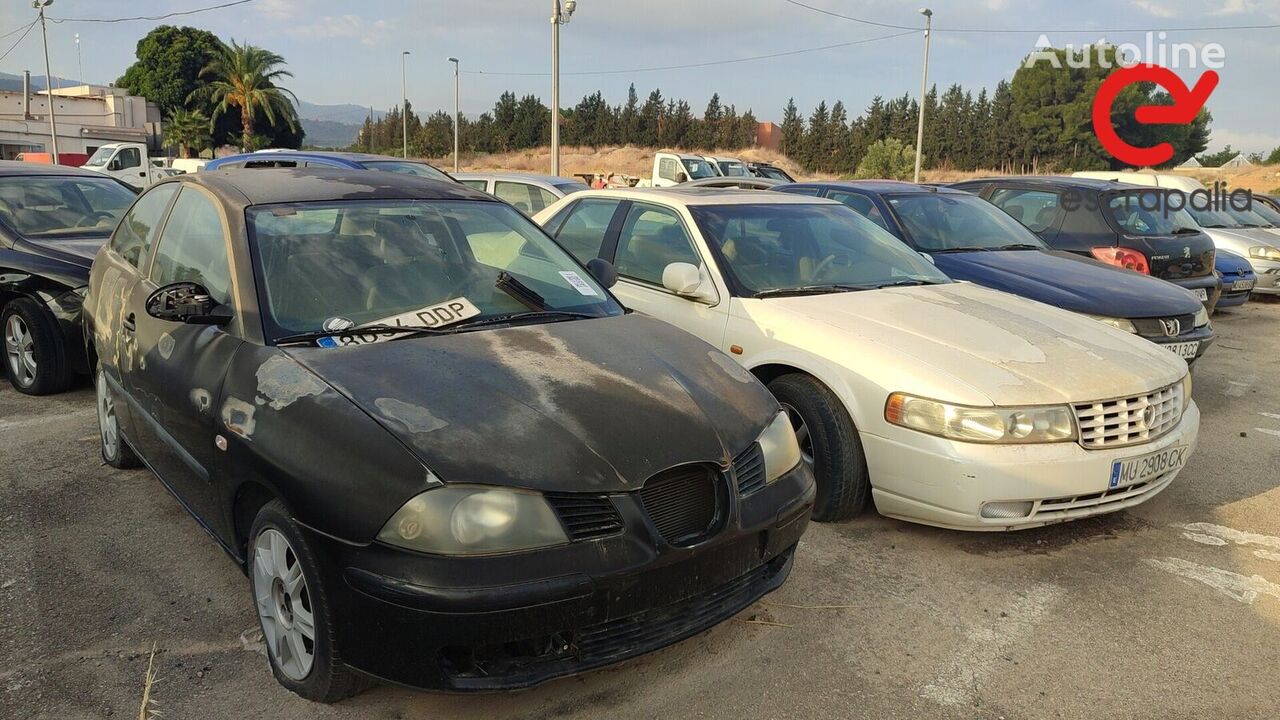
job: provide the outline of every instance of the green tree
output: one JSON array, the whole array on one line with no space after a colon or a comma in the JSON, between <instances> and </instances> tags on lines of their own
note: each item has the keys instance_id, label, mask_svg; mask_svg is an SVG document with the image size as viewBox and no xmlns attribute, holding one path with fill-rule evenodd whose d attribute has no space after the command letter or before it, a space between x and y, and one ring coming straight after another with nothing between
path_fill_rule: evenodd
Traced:
<instances>
[{"instance_id":1,"label":"green tree","mask_svg":"<svg viewBox=\"0 0 1280 720\"><path fill-rule=\"evenodd\" d=\"M781 125L781 152L799 162L801 157L804 142L805 128L804 121L799 112L793 98L790 98L784 110L783 121Z\"/></svg>"},{"instance_id":2,"label":"green tree","mask_svg":"<svg viewBox=\"0 0 1280 720\"><path fill-rule=\"evenodd\" d=\"M1200 162L1206 167L1214 168L1220 167L1236 157L1240 152L1232 148L1231 144L1227 144L1223 149L1215 153L1204 154L1199 157Z\"/></svg>"},{"instance_id":3,"label":"green tree","mask_svg":"<svg viewBox=\"0 0 1280 720\"><path fill-rule=\"evenodd\" d=\"M856 171L857 178L866 178L906 180L912 178L914 171L915 153L913 148L894 138L876 141L868 149Z\"/></svg>"},{"instance_id":4,"label":"green tree","mask_svg":"<svg viewBox=\"0 0 1280 720\"><path fill-rule=\"evenodd\" d=\"M164 25L149 31L136 45L136 60L117 81L116 85L135 95L144 97L158 106L163 116L168 116L178 110L191 109L187 99L205 83L200 78L201 71L218 56L221 46L219 39L210 32L191 27L179 27Z\"/></svg>"},{"instance_id":5,"label":"green tree","mask_svg":"<svg viewBox=\"0 0 1280 720\"><path fill-rule=\"evenodd\" d=\"M196 157L200 152L212 146L212 124L210 118L199 110L176 109L170 113L164 127L164 136L167 143L177 147L179 155L184 158Z\"/></svg>"},{"instance_id":6,"label":"green tree","mask_svg":"<svg viewBox=\"0 0 1280 720\"><path fill-rule=\"evenodd\" d=\"M297 100L292 92L275 84L279 80L293 75L283 68L285 62L282 56L259 47L247 44L241 45L232 40L229 45L222 45L214 59L200 71L200 77L209 81L192 93L194 97L205 99L214 104L213 113L216 118L234 109L239 111L242 147L246 150L254 149L254 139L257 117L260 112L271 127L282 124L295 131L298 126L295 108L289 99Z\"/></svg>"},{"instance_id":7,"label":"green tree","mask_svg":"<svg viewBox=\"0 0 1280 720\"><path fill-rule=\"evenodd\" d=\"M1267 165L1280 164L1280 147L1275 148L1264 161Z\"/></svg>"}]
</instances>

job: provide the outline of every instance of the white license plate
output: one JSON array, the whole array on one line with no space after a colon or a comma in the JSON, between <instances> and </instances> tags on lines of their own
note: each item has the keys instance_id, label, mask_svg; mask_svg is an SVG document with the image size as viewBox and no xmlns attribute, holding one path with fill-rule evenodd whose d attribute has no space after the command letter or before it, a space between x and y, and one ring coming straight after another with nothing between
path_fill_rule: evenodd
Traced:
<instances>
[{"instance_id":1,"label":"white license plate","mask_svg":"<svg viewBox=\"0 0 1280 720\"><path fill-rule=\"evenodd\" d=\"M1252 290L1256 282L1252 280L1238 280L1233 283L1232 288L1233 291L1239 291Z\"/></svg>"},{"instance_id":2,"label":"white license plate","mask_svg":"<svg viewBox=\"0 0 1280 720\"><path fill-rule=\"evenodd\" d=\"M1200 343L1198 340L1192 342L1176 343L1164 345L1164 347L1182 359L1195 359L1197 355Z\"/></svg>"},{"instance_id":3,"label":"white license plate","mask_svg":"<svg viewBox=\"0 0 1280 720\"><path fill-rule=\"evenodd\" d=\"M1109 484L1110 489L1130 486L1182 468L1186 461L1190 446L1183 445L1169 448L1142 456L1113 462Z\"/></svg>"},{"instance_id":4,"label":"white license plate","mask_svg":"<svg viewBox=\"0 0 1280 720\"><path fill-rule=\"evenodd\" d=\"M1199 300L1203 302L1208 302L1208 294L1207 289L1203 288L1195 288L1191 290Z\"/></svg>"}]
</instances>

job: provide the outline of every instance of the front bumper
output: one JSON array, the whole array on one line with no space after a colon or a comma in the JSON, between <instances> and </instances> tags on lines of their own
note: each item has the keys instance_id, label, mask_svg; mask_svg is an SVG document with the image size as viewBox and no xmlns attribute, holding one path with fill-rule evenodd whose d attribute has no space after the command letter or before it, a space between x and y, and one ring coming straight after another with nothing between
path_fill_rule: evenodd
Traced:
<instances>
[{"instance_id":1,"label":"front bumper","mask_svg":"<svg viewBox=\"0 0 1280 720\"><path fill-rule=\"evenodd\" d=\"M1193 342L1199 343L1196 352L1195 358L1186 358L1189 363L1193 362L1204 354L1217 338L1210 324L1181 334L1171 337L1165 335L1157 336L1139 335L1141 337L1161 346L1167 346Z\"/></svg>"},{"instance_id":2,"label":"front bumper","mask_svg":"<svg viewBox=\"0 0 1280 720\"><path fill-rule=\"evenodd\" d=\"M1179 472L1168 473L1142 486L1109 488L1112 462L1182 445L1193 451L1197 440L1200 414L1192 401L1178 426L1154 442L1109 450L1087 450L1076 443L995 446L955 442L905 430L891 439L863 433L862 440L873 485L873 496L880 514L925 524L961 530L994 531L1025 529L1103 514L1138 505L1164 490ZM1015 519L990 519L979 516L984 503L1033 501L1029 516Z\"/></svg>"},{"instance_id":3,"label":"front bumper","mask_svg":"<svg viewBox=\"0 0 1280 720\"><path fill-rule=\"evenodd\" d=\"M1253 291L1255 294L1274 295L1280 295L1280 262L1253 258L1249 258L1250 263L1253 267L1257 276L1257 283Z\"/></svg>"},{"instance_id":4,"label":"front bumper","mask_svg":"<svg viewBox=\"0 0 1280 720\"><path fill-rule=\"evenodd\" d=\"M511 555L468 558L428 556L379 545L349 546L313 532L309 538L322 556L341 654L348 666L382 681L424 689L455 691L492 691L525 687L609 664L669 645L720 623L781 585L789 574L795 547L808 524L815 494L812 473L802 465L756 493L731 500L726 527L711 539L691 547L671 547L659 538L634 493L610 496L625 522L623 532L611 537Z\"/></svg>"}]
</instances>

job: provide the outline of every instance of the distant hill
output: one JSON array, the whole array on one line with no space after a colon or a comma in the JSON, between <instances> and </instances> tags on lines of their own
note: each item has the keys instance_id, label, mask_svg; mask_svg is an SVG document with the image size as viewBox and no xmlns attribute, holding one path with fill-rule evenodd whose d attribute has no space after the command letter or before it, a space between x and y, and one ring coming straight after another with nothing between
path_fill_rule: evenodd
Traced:
<instances>
[{"instance_id":1,"label":"distant hill","mask_svg":"<svg viewBox=\"0 0 1280 720\"><path fill-rule=\"evenodd\" d=\"M351 104L322 105L301 101L296 105L300 119L307 120L325 121L360 126L370 115L370 107ZM373 115L375 120L382 119L385 115L384 111L374 110Z\"/></svg>"},{"instance_id":2,"label":"distant hill","mask_svg":"<svg viewBox=\"0 0 1280 720\"><path fill-rule=\"evenodd\" d=\"M0 91L22 91L22 75L0 72ZM53 82L54 88L74 86L83 84L81 81L53 76ZM43 74L37 75L33 72L31 78L31 86L33 91L40 91L45 89L45 80Z\"/></svg>"},{"instance_id":3,"label":"distant hill","mask_svg":"<svg viewBox=\"0 0 1280 720\"><path fill-rule=\"evenodd\" d=\"M315 120L303 118L299 121L305 133L304 143L307 147L324 148L347 148L355 142L361 128L361 125L322 120Z\"/></svg>"}]
</instances>

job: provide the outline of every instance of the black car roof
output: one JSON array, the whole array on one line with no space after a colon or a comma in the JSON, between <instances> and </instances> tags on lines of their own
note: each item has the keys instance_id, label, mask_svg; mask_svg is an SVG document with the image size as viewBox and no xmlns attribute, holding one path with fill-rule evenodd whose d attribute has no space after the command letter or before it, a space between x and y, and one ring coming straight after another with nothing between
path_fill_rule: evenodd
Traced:
<instances>
[{"instance_id":1,"label":"black car roof","mask_svg":"<svg viewBox=\"0 0 1280 720\"><path fill-rule=\"evenodd\" d=\"M780 190L789 187L815 187L852 190L881 194L932 194L936 193L955 194L969 194L962 190L946 186L922 185L908 182L889 180L868 180L864 181L821 181L793 183L773 188Z\"/></svg>"},{"instance_id":2,"label":"black car roof","mask_svg":"<svg viewBox=\"0 0 1280 720\"><path fill-rule=\"evenodd\" d=\"M999 176L962 181L955 183L950 186L998 182L1015 182L1048 187L1103 191L1133 187L1132 185L1111 180L1065 176Z\"/></svg>"},{"instance_id":3,"label":"black car roof","mask_svg":"<svg viewBox=\"0 0 1280 720\"><path fill-rule=\"evenodd\" d=\"M207 188L231 204L241 205L371 199L418 199L433 200L454 199L498 202L495 198L485 193L453 182L429 179L414 175L358 169L314 168L265 168L261 169L221 169L177 176L163 181L194 183Z\"/></svg>"},{"instance_id":4,"label":"black car roof","mask_svg":"<svg viewBox=\"0 0 1280 720\"><path fill-rule=\"evenodd\" d=\"M106 178L111 176L70 166L48 164L20 161L6 161L0 160L0 176L30 176L34 175L51 176L66 176Z\"/></svg>"}]
</instances>

